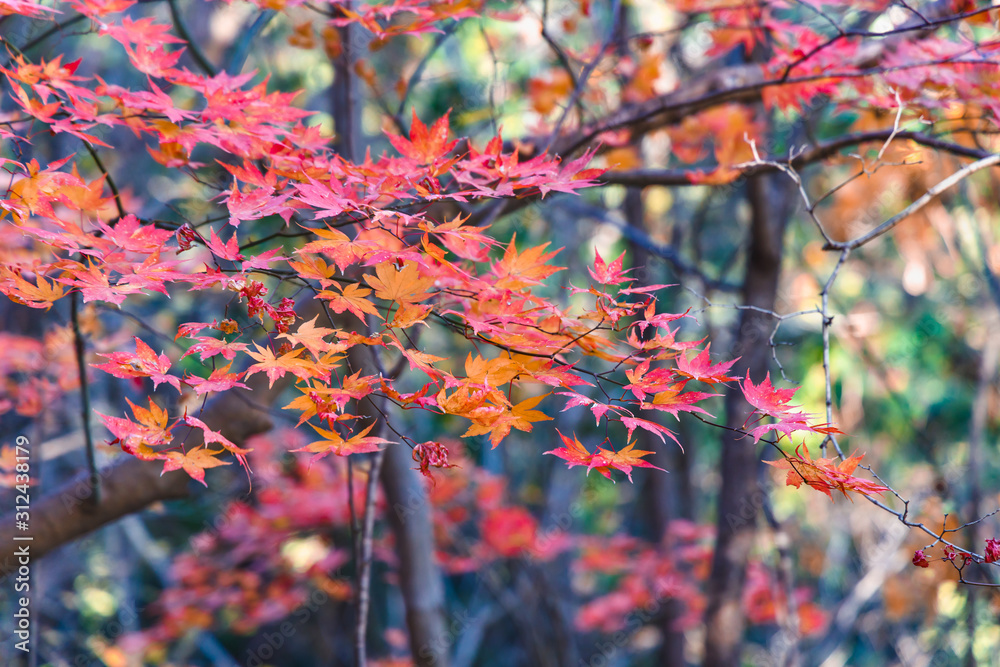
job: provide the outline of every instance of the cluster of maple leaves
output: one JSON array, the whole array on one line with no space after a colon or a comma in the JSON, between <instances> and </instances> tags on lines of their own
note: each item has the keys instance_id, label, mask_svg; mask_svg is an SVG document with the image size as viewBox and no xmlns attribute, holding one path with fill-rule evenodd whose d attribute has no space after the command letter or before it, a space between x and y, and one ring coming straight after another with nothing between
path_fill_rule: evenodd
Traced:
<instances>
[{"instance_id":1,"label":"cluster of maple leaves","mask_svg":"<svg viewBox=\"0 0 1000 667\"><path fill-rule=\"evenodd\" d=\"M516 237L504 245L461 216L437 222L409 203L457 202L575 192L594 183L601 170L587 168L591 152L567 163L543 153L524 161L496 135L483 149L450 138L447 114L427 127L414 113L408 137L387 135L397 153L352 164L330 150L317 127L301 123L310 113L293 106L294 93L269 92L267 82L248 86L253 74L199 74L178 66L180 39L151 18L117 17L131 2L69 3L124 49L130 63L147 77L148 88L135 91L76 73L81 62L32 61L18 52L0 69L30 125L73 136L96 147L108 145L89 132L96 126L122 127L151 140L150 155L168 167L192 171L204 166L191 158L197 147L211 147L233 182L220 196L228 212L219 223L175 224L141 218L124 210L128 200L103 175L89 182L79 174L73 155L50 163L2 161L12 180L0 208L28 244L48 252L24 252L0 268L0 291L18 303L43 310L72 294L118 307L132 296L181 288L229 292L246 315L182 324L176 335L209 367L204 374L175 374L171 359L136 336L135 350L110 352L95 367L119 378L163 384L201 396L246 386L245 379L263 372L271 385L291 373L297 395L288 405L320 438L300 448L318 457L371 452L390 441L372 433L375 423L351 428L363 406L378 398L404 409L419 409L468 419L465 436L487 436L494 447L513 430L529 432L537 422L547 420L540 385L565 398L565 409L586 405L598 421L621 423L625 436L612 432L595 450L561 433L562 447L547 452L608 477L615 468L630 477L633 467L653 467L631 441L636 428L676 441L673 431L642 414L690 412L709 415L698 403L718 394L686 390L689 382L713 387L736 380L726 374L734 361L715 362L703 341L679 341L675 322L686 315L657 311L662 285L632 286L620 256L609 264L597 253L588 288L572 288L576 312L541 294L547 279L560 269L547 245L518 248ZM230 463L219 457L226 451L245 466L247 452L192 414L171 418L152 395L145 406L130 403L131 417L100 415L122 451L144 459L163 460L165 471L182 469L203 484L205 469ZM741 387L761 417L775 419L750 431L756 441L767 431L831 433L836 430L787 405L793 391L752 384L748 375ZM789 458L789 483L875 494L882 487L853 477L853 463ZM348 352L356 346L373 348L375 356L397 356L428 380L417 392L399 391L392 376L351 367ZM477 345L462 368L419 348L414 328L434 324ZM281 244L266 250L250 238L252 222L272 215L314 237L287 256ZM308 290L329 315L350 313L357 329L298 318L291 288ZM423 472L449 465L447 453L438 442L417 443L402 435ZM177 423L202 431L204 445L189 449L174 444ZM587 370L581 360L589 356L610 364L604 371ZM181 91L201 101L179 107L172 97ZM34 135L20 136L0 125L1 136L19 143ZM480 352L479 345L499 350L495 357Z\"/></svg>"},{"instance_id":2,"label":"cluster of maple leaves","mask_svg":"<svg viewBox=\"0 0 1000 667\"><path fill-rule=\"evenodd\" d=\"M198 538L197 552L175 562L177 584L160 599L164 620L147 638L160 643L228 617L235 632L248 632L297 608L310 585L342 600L352 595L349 580L331 575L348 557L325 540L322 558L294 566L281 552L293 531L343 531L348 524L344 456L409 445L417 470L433 480L430 490L440 562L449 573L469 572L505 558L548 559L574 546L576 571L619 577L615 591L593 597L576 618L579 629L614 631L630 611L656 598L684 601L681 623L694 623L705 603L699 589L711 558L706 530L674 521L668 549L629 538L588 538L544 533L531 513L507 498L503 480L475 466L457 444L441 440L417 442L388 426L407 409L463 419L466 437L484 436L495 448L513 431L530 432L556 408L588 408L606 436L596 444L562 432L548 454L611 479L651 465L633 439L639 429L679 445L676 434L656 419L664 413L712 419L703 405L735 382L756 415L744 431L755 441L839 432L791 403L795 391L729 375L735 360L719 359L704 340L679 340L686 315L662 310L663 285L634 286L621 255L609 263L596 251L589 284L553 297L549 281L559 270L556 249L501 241L464 215L435 216L434 206L572 193L597 183L592 150L571 161L514 146L498 135L482 144L451 137L448 114L426 125L414 112L408 131L386 135L394 153L344 160L293 92L277 91L253 72L196 72L179 65L186 46L171 25L126 15L134 0L75 0L44 5L32 0L0 0L0 18L15 16L51 23L71 10L81 14L108 50L119 49L139 84L112 83L62 56L33 58L4 36L0 74L18 115L2 117L0 136L12 158L0 158L10 182L0 198L3 250L0 291L14 302L45 311L68 298L115 308L153 293L170 296L184 290L225 296L230 306L171 331L186 351L173 357L152 348L149 336L104 339L93 368L153 391L120 415L99 415L120 450L206 483L205 470L237 462L247 468L274 443L234 443L195 413L177 409L169 390L199 398L241 388L258 373L295 395L283 406L318 437L284 436L297 451L336 459L314 466L296 459L288 475L257 475L258 504L227 507L230 525ZM788 3L734 3L727 0L678 0L673 7L709 22L709 57L766 44L774 57L762 67L764 109L792 112L850 85L841 103L858 96L887 109L901 100L918 109L942 110L959 101L981 98L996 116L996 79L974 60L996 50L997 41L942 34L892 44L878 86L867 79L867 35L794 20ZM314 49L318 32L331 59L343 52L339 28L356 25L372 35L375 50L396 36L419 35L486 11L476 0L400 0L380 5L251 0L263 10L317 12L319 17L294 25L295 46ZM214 193L219 216L184 224L141 216L139 198L118 189L96 156L124 132L139 138L154 161L204 184L217 164L225 177ZM49 330L42 341L0 333L0 410L35 416L57 395L78 389L69 326ZM666 129L674 159L688 166L691 182L722 183L735 179L763 122L747 105L717 104ZM663 59L641 35L636 55L594 69L584 100L598 110L621 101L601 88L620 86L621 100L641 104L661 93ZM771 465L786 472L786 484L832 493L880 494L886 487L855 475L862 458L814 459L802 444ZM572 88L572 76L556 68L528 84L540 131L550 130ZM779 604L766 568L753 563L744 602L753 622L773 623ZM21 157L27 145L52 134L79 143L79 150L45 163ZM601 132L608 156L635 158L630 131ZM436 356L417 333L432 326L467 355ZM973 27L989 26L988 11L963 0L952 3ZM820 627L822 615L802 599L798 609L804 633ZM864 0L835 10L883 11L890 0ZM575 62L601 63L596 47L569 55ZM0 452L0 480L13 470L12 451ZM286 226L278 236L263 236L263 224L279 220ZM1000 560L1000 543L987 541L986 562ZM199 371L180 372L182 359L198 356ZM97 330L92 311L84 310L83 334ZM184 445L191 428L200 432L203 446ZM365 347L376 369L354 364ZM379 366L410 369L405 382ZM472 523L482 539L461 543ZM926 568L929 555L920 550L912 562ZM322 315L299 315L317 303ZM376 546L389 562L387 543Z\"/></svg>"}]
</instances>

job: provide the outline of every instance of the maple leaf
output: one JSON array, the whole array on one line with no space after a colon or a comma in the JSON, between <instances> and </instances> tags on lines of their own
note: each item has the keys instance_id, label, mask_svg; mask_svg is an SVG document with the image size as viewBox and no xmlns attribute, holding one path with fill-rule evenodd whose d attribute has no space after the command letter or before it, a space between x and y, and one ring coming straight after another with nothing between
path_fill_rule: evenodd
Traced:
<instances>
[{"instance_id":1,"label":"maple leaf","mask_svg":"<svg viewBox=\"0 0 1000 667\"><path fill-rule=\"evenodd\" d=\"M610 410L618 410L613 406L599 402L581 394L574 392L559 392L559 395L568 396L570 397L562 411L565 411L573 407L582 406L588 406L591 410L595 417L595 422L599 425L601 418Z\"/></svg>"},{"instance_id":2,"label":"maple leaf","mask_svg":"<svg viewBox=\"0 0 1000 667\"><path fill-rule=\"evenodd\" d=\"M127 418L110 417L95 411L115 439L108 444L120 444L123 450L144 460L152 460L160 457L150 448L160 445L168 444L172 441L171 428L167 427L168 420L167 413L149 396L148 400L149 408L144 408L134 404L126 398L136 419L135 423Z\"/></svg>"},{"instance_id":3,"label":"maple leaf","mask_svg":"<svg viewBox=\"0 0 1000 667\"><path fill-rule=\"evenodd\" d=\"M527 249L519 254L516 248L516 233L508 245L503 258L492 267L493 273L497 276L496 288L516 290L526 286L537 284L554 273L563 269L564 267L551 266L546 263L561 250L544 253L549 243Z\"/></svg>"},{"instance_id":4,"label":"maple leaf","mask_svg":"<svg viewBox=\"0 0 1000 667\"><path fill-rule=\"evenodd\" d=\"M112 227L99 220L99 226L107 239L122 249L131 252L149 253L159 249L173 236L174 232L157 228L153 225L143 225L135 215L130 214L123 217Z\"/></svg>"},{"instance_id":5,"label":"maple leaf","mask_svg":"<svg viewBox=\"0 0 1000 667\"><path fill-rule=\"evenodd\" d=\"M287 372L291 372L301 379L308 379L316 375L317 367L310 362L297 358L305 349L295 349L277 358L270 347L262 347L253 342L256 352L248 349L245 353L258 362L247 369L246 376L248 377L258 372L264 372L269 380L269 387L273 387L274 381L284 376Z\"/></svg>"},{"instance_id":6,"label":"maple leaf","mask_svg":"<svg viewBox=\"0 0 1000 667\"><path fill-rule=\"evenodd\" d=\"M797 406L787 405L797 391L797 388L785 389L774 388L770 379L769 371L761 383L755 386L751 380L748 370L746 377L740 386L747 401L763 414L775 417L792 412Z\"/></svg>"},{"instance_id":7,"label":"maple leaf","mask_svg":"<svg viewBox=\"0 0 1000 667\"><path fill-rule=\"evenodd\" d=\"M434 368L431 364L444 360L444 358L410 348L405 347L398 339L395 335L390 333L389 345L398 349L407 360L411 370L419 369L434 379L442 376L441 372Z\"/></svg>"},{"instance_id":8,"label":"maple leaf","mask_svg":"<svg viewBox=\"0 0 1000 667\"><path fill-rule=\"evenodd\" d=\"M204 477L206 469L232 464L228 461L224 461L214 458L224 450L210 450L203 447L197 447L185 453L177 452L168 452L162 455L164 459L164 467L161 475L166 472L182 469L192 478L207 487Z\"/></svg>"},{"instance_id":9,"label":"maple leaf","mask_svg":"<svg viewBox=\"0 0 1000 667\"><path fill-rule=\"evenodd\" d=\"M402 303L393 314L393 319L387 324L391 328L406 329L418 324L429 326L425 320L432 310L432 306L428 305Z\"/></svg>"},{"instance_id":10,"label":"maple leaf","mask_svg":"<svg viewBox=\"0 0 1000 667\"><path fill-rule=\"evenodd\" d=\"M281 248L275 248L253 256L249 259L242 262L241 267L242 271L247 271L251 269L267 269L271 263L288 259L286 257L276 254L282 250Z\"/></svg>"},{"instance_id":11,"label":"maple leaf","mask_svg":"<svg viewBox=\"0 0 1000 667\"><path fill-rule=\"evenodd\" d=\"M624 282L634 282L634 278L627 277L623 275L632 269L622 272L623 260L625 254L624 250L609 266L595 247L595 261L593 270L588 267L588 271L592 278L600 284L609 285L618 285Z\"/></svg>"},{"instance_id":12,"label":"maple leaf","mask_svg":"<svg viewBox=\"0 0 1000 667\"><path fill-rule=\"evenodd\" d=\"M857 456L856 452L838 464L835 459L823 458L812 460L807 447L803 443L796 448L794 457L788 456L778 461L764 461L769 465L779 469L787 470L786 485L798 488L804 483L824 493L833 500L831 490L838 490L848 497L848 491L868 496L885 492L889 488L863 478L855 477L853 473L865 455Z\"/></svg>"},{"instance_id":13,"label":"maple leaf","mask_svg":"<svg viewBox=\"0 0 1000 667\"><path fill-rule=\"evenodd\" d=\"M277 336L279 338L284 338L290 341L294 344L301 344L318 360L322 352L330 347L329 343L323 340L324 336L334 333L334 329L320 327L316 327L315 323L318 317L318 314L311 321L301 323L295 334L286 333L282 333Z\"/></svg>"},{"instance_id":14,"label":"maple leaf","mask_svg":"<svg viewBox=\"0 0 1000 667\"><path fill-rule=\"evenodd\" d=\"M205 243L215 256L224 259L232 261L244 260L244 256L240 254L236 232L235 232L224 245L221 240L216 234L214 229L210 229L210 240Z\"/></svg>"},{"instance_id":15,"label":"maple leaf","mask_svg":"<svg viewBox=\"0 0 1000 667\"><path fill-rule=\"evenodd\" d=\"M665 443L665 436L669 437L683 449L673 432L665 427L650 421L644 419L626 416L622 415L621 420L628 430L628 437L630 440L636 428L641 428L658 436Z\"/></svg>"},{"instance_id":16,"label":"maple leaf","mask_svg":"<svg viewBox=\"0 0 1000 667\"><path fill-rule=\"evenodd\" d=\"M674 332L669 329L668 325L672 322L688 316L690 309L682 313L656 313L656 300L651 300L648 304L645 310L643 319L637 321L630 325L630 327L637 327L640 331L640 333L644 333L648 327L661 328L667 328L669 340L673 341ZM694 344L685 344L686 347L667 346L671 349L682 350L691 349L696 343ZM629 292L626 288L622 293Z\"/></svg>"},{"instance_id":17,"label":"maple leaf","mask_svg":"<svg viewBox=\"0 0 1000 667\"><path fill-rule=\"evenodd\" d=\"M380 437L371 436L367 435L375 425L375 421L366 428L345 440L335 432L310 425L323 439L292 451L307 451L315 454L310 461L314 462L332 453L338 456L348 456L352 454L378 451L381 444L392 444L391 442Z\"/></svg>"},{"instance_id":18,"label":"maple leaf","mask_svg":"<svg viewBox=\"0 0 1000 667\"><path fill-rule=\"evenodd\" d=\"M690 361L684 354L677 357L677 373L683 376L710 384L723 383L739 379L725 375L738 359L713 365L710 359L710 344Z\"/></svg>"},{"instance_id":19,"label":"maple leaf","mask_svg":"<svg viewBox=\"0 0 1000 667\"><path fill-rule=\"evenodd\" d=\"M647 392L654 393L668 384L674 377L674 371L664 368L657 368L650 371L650 360L644 360L633 369L626 369L625 374L629 381L625 388L630 391L641 401L646 398Z\"/></svg>"},{"instance_id":20,"label":"maple leaf","mask_svg":"<svg viewBox=\"0 0 1000 667\"><path fill-rule=\"evenodd\" d=\"M482 409L478 412L474 410L466 415L475 422L463 435L463 437L478 435L489 433L493 449L507 436L512 428L527 432L533 431L532 422L552 420L552 418L540 411L532 409L549 394L544 394L526 399L511 407L506 406Z\"/></svg>"},{"instance_id":21,"label":"maple leaf","mask_svg":"<svg viewBox=\"0 0 1000 667\"><path fill-rule=\"evenodd\" d=\"M116 377L124 379L149 377L154 382L154 389L164 382L170 384L180 392L180 378L168 374L171 364L168 357L164 354L157 355L147 344L137 337L133 337L136 345L136 353L119 352L107 353L98 353L98 355L112 360L102 364L90 364L94 367L104 371Z\"/></svg>"},{"instance_id":22,"label":"maple leaf","mask_svg":"<svg viewBox=\"0 0 1000 667\"><path fill-rule=\"evenodd\" d=\"M293 211L285 202L290 198L291 194L276 195L271 187L263 187L241 191L237 186L236 178L226 200L228 210L230 214L229 224L237 228L242 221L260 219L271 215L278 214L288 223Z\"/></svg>"},{"instance_id":23,"label":"maple leaf","mask_svg":"<svg viewBox=\"0 0 1000 667\"><path fill-rule=\"evenodd\" d=\"M304 387L297 387L303 393L283 408L302 412L299 424L318 414L324 419L332 419L336 410L343 411L347 404L352 399L358 401L371 394L374 390L374 386L380 382L378 376L368 376L362 377L360 370L351 375L344 377L340 387L325 386L318 383L309 383Z\"/></svg>"},{"instance_id":24,"label":"maple leaf","mask_svg":"<svg viewBox=\"0 0 1000 667\"><path fill-rule=\"evenodd\" d=\"M192 354L198 353L202 362L220 353L227 360L232 361L238 352L247 350L247 344L236 342L229 342L223 339L219 339L207 336L194 336L193 338L198 342L187 349L181 357L182 359ZM178 338L182 335L179 328Z\"/></svg>"},{"instance_id":25,"label":"maple leaf","mask_svg":"<svg viewBox=\"0 0 1000 667\"><path fill-rule=\"evenodd\" d=\"M60 282L74 286L79 289L85 303L96 300L100 300L119 305L126 299L127 295L141 292L143 288L133 285L112 285L108 275L101 271L97 264L91 263L85 268L80 265L66 270L73 278L57 278Z\"/></svg>"},{"instance_id":26,"label":"maple leaf","mask_svg":"<svg viewBox=\"0 0 1000 667\"><path fill-rule=\"evenodd\" d=\"M387 138L396 150L403 155L413 160L419 164L429 165L442 158L457 144L457 139L448 143L449 125L448 113L437 120L429 129L419 120L414 109L412 116L412 121L408 140L396 134L387 134Z\"/></svg>"},{"instance_id":27,"label":"maple leaf","mask_svg":"<svg viewBox=\"0 0 1000 667\"><path fill-rule=\"evenodd\" d=\"M469 352L464 365L467 381L473 383L488 384L494 386L500 386L506 384L515 378L524 370L522 365L506 356L501 356L491 359L486 359L479 355L474 356Z\"/></svg>"},{"instance_id":28,"label":"maple leaf","mask_svg":"<svg viewBox=\"0 0 1000 667\"><path fill-rule=\"evenodd\" d=\"M362 260L372 250L363 244L352 241L346 234L336 229L310 229L320 240L310 242L295 252L299 254L321 252L332 259L339 270L343 272L352 265Z\"/></svg>"},{"instance_id":29,"label":"maple leaf","mask_svg":"<svg viewBox=\"0 0 1000 667\"><path fill-rule=\"evenodd\" d=\"M365 314L371 314L380 319L384 319L373 303L366 298L373 291L353 282L342 287L337 283L333 284L340 292L325 290L319 291L316 296L327 301L330 308L336 313L343 313L346 309L365 323Z\"/></svg>"},{"instance_id":30,"label":"maple leaf","mask_svg":"<svg viewBox=\"0 0 1000 667\"><path fill-rule=\"evenodd\" d=\"M613 468L624 472L632 483L631 472L634 467L650 468L667 472L664 470L642 459L653 453L652 451L638 450L634 449L634 444L630 442L626 447L618 451L612 451L599 447L590 460L589 469L602 468Z\"/></svg>"},{"instance_id":31,"label":"maple leaf","mask_svg":"<svg viewBox=\"0 0 1000 667\"><path fill-rule=\"evenodd\" d=\"M325 288L333 284L340 288L332 279L335 269L333 265L328 266L322 258L304 254L303 261L299 262L291 260L287 260L289 267L296 271L301 277L319 281L320 285Z\"/></svg>"},{"instance_id":32,"label":"maple leaf","mask_svg":"<svg viewBox=\"0 0 1000 667\"><path fill-rule=\"evenodd\" d=\"M688 412L704 414L710 417L714 416L693 403L712 397L721 396L721 394L698 392L682 392L687 380L670 385L662 391L655 392L651 402L644 402L640 405L644 409L650 409L668 412L679 420L679 412Z\"/></svg>"},{"instance_id":33,"label":"maple leaf","mask_svg":"<svg viewBox=\"0 0 1000 667\"><path fill-rule=\"evenodd\" d=\"M240 373L228 373L232 363L213 371L208 378L202 378L191 375L185 376L184 382L193 388L198 395L209 392L216 391L214 392L224 391L235 387L248 388L246 385L238 381L241 375Z\"/></svg>"},{"instance_id":34,"label":"maple leaf","mask_svg":"<svg viewBox=\"0 0 1000 667\"><path fill-rule=\"evenodd\" d=\"M815 424L809 422L814 415L794 410L800 406L788 405L797 389L779 389L773 387L768 373L765 379L758 385L754 386L747 372L747 376L740 386L748 402L755 407L755 412L768 417L774 418L776 422L760 425L749 431L756 443L766 432L773 431L786 435L799 431L808 431L823 434L838 434L843 432L829 424Z\"/></svg>"},{"instance_id":35,"label":"maple leaf","mask_svg":"<svg viewBox=\"0 0 1000 667\"><path fill-rule=\"evenodd\" d=\"M463 226L467 218L457 216L451 220L437 225L432 222L426 221L419 223L420 228L438 237L445 247L460 258L481 262L487 261L489 249L497 244L496 240L483 233L486 227L468 226ZM425 240L425 247L430 244Z\"/></svg>"},{"instance_id":36,"label":"maple leaf","mask_svg":"<svg viewBox=\"0 0 1000 667\"><path fill-rule=\"evenodd\" d=\"M418 471L430 480L432 485L436 485L436 481L430 471L431 467L446 469L449 468L460 468L461 466L449 463L449 453L447 447L440 442L432 441L427 441L414 446L411 455L412 459L419 464L419 467L413 469Z\"/></svg>"},{"instance_id":37,"label":"maple leaf","mask_svg":"<svg viewBox=\"0 0 1000 667\"><path fill-rule=\"evenodd\" d=\"M427 299L432 295L425 290L434 284L434 277L422 277L415 262L409 261L404 264L402 268L398 268L394 262L385 262L378 264L375 268L377 277L365 274L364 279L375 290L376 297L402 304L414 303Z\"/></svg>"},{"instance_id":38,"label":"maple leaf","mask_svg":"<svg viewBox=\"0 0 1000 667\"><path fill-rule=\"evenodd\" d=\"M17 269L12 270L5 266L0 266L0 291L16 303L38 309L50 309L53 303L64 295L64 288L55 282L49 283L40 275L35 275L36 285L33 285L23 277L21 271Z\"/></svg>"},{"instance_id":39,"label":"maple leaf","mask_svg":"<svg viewBox=\"0 0 1000 667\"><path fill-rule=\"evenodd\" d=\"M235 455L245 469L249 474L249 469L245 455L251 452L252 450L240 448L222 434L221 432L212 430L206 423L195 417L185 415L184 419L187 424L202 430L205 445L209 445L215 443L222 445L224 449Z\"/></svg>"},{"instance_id":40,"label":"maple leaf","mask_svg":"<svg viewBox=\"0 0 1000 667\"><path fill-rule=\"evenodd\" d=\"M566 461L567 467L571 468L575 466L586 466L588 469L587 474L594 469L608 479L611 479L610 468L607 466L591 466L591 464L594 454L587 450L578 439L574 433L572 441L556 429L563 443L562 447L545 452L542 454L550 454L558 457Z\"/></svg>"}]
</instances>

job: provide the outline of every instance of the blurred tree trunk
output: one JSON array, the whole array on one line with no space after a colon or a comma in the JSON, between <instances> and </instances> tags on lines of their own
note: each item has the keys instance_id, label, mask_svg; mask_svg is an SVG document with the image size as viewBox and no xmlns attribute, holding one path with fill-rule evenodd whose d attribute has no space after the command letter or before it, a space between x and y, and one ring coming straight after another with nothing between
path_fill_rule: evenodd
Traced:
<instances>
[{"instance_id":1,"label":"blurred tree trunk","mask_svg":"<svg viewBox=\"0 0 1000 667\"><path fill-rule=\"evenodd\" d=\"M636 511L645 515L637 517L648 529L648 537L662 549L667 549L666 539L669 532L670 521L678 515L677 488L670 488L678 483L672 472L679 468L675 464L678 459L672 442L662 443L650 433L641 429L636 435L640 449L653 451L653 464L670 471L671 475L648 475L641 489ZM661 665L684 666L684 632L676 630L676 620L680 611L679 601L669 600L664 604L660 623L662 634L660 653ZM662 277L652 264L650 254L642 244L630 241L627 253L633 258L633 275L641 285L656 284ZM623 205L623 213L627 224L641 235L647 234L641 187L631 187L627 189ZM644 337L650 336L654 331L648 329Z\"/></svg>"},{"instance_id":2,"label":"blurred tree trunk","mask_svg":"<svg viewBox=\"0 0 1000 667\"><path fill-rule=\"evenodd\" d=\"M420 667L446 667L449 662L448 648L452 643L445 622L445 598L441 574L435 558L434 536L429 503L422 478L414 471L409 449L402 443L388 446L382 472L382 483L388 507L389 521L395 538L396 550L399 560L399 581L405 605L410 644L414 664Z\"/></svg>"},{"instance_id":3,"label":"blurred tree trunk","mask_svg":"<svg viewBox=\"0 0 1000 667\"><path fill-rule=\"evenodd\" d=\"M708 587L704 666L709 667L737 667L740 663L740 654L745 623L741 601L746 572L746 563L754 540L760 495L757 486L757 470L760 464L757 448L749 438L736 438L730 431L723 436L720 466L721 480L717 519L717 539ZM748 183L748 196L751 207L748 254L743 289L743 304L767 310L774 310L779 282L786 222L791 210L788 183L776 186L774 176L753 176ZM748 368L754 369L755 381L762 380L770 361L769 337L774 325L774 317L754 310L741 310L734 348L727 358L740 357L731 374L745 376ZM730 428L741 428L751 409L735 384L726 391L726 425Z\"/></svg>"}]
</instances>

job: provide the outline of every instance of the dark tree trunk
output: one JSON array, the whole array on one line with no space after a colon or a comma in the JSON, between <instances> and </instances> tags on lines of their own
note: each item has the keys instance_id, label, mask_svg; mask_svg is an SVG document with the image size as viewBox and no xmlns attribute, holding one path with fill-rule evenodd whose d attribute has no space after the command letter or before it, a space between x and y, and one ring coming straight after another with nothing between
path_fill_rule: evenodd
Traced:
<instances>
[{"instance_id":1,"label":"dark tree trunk","mask_svg":"<svg viewBox=\"0 0 1000 667\"><path fill-rule=\"evenodd\" d=\"M435 558L434 538L429 502L422 477L414 470L409 448L403 443L387 446L382 473L382 484L386 497L389 521L395 538L396 550L399 560L399 579L406 610L406 619L414 664L420 667L446 667L449 662L448 649L456 638L448 634L444 614L445 600L441 574Z\"/></svg>"},{"instance_id":2,"label":"dark tree trunk","mask_svg":"<svg viewBox=\"0 0 1000 667\"><path fill-rule=\"evenodd\" d=\"M741 601L746 572L746 564L754 538L757 516L762 504L762 491L757 485L759 461L758 449L749 438L738 439L729 431L724 436L720 463L721 481L717 520L717 540L708 589L709 602L706 612L705 667L738 667L745 622ZM752 212L749 236L749 248L743 292L744 304L767 310L775 309L782 257L784 231L789 212L787 187L777 188L773 176L755 176L748 182L748 194ZM733 349L729 357L741 357L733 368L733 376L746 375L748 369L754 369L755 382L763 377L770 359L769 337L774 325L773 316L753 310L742 310ZM752 409L743 397L740 388L734 385L726 392L726 425L731 428L741 428Z\"/></svg>"}]
</instances>

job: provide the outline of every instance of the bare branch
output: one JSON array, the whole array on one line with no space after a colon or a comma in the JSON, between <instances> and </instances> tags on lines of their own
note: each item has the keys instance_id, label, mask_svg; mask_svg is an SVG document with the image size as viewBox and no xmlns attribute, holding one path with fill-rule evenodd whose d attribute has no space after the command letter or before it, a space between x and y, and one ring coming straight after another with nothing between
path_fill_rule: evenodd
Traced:
<instances>
[{"instance_id":1,"label":"bare branch","mask_svg":"<svg viewBox=\"0 0 1000 667\"><path fill-rule=\"evenodd\" d=\"M847 250L857 248L886 233L914 213L920 210L940 194L971 175L983 169L1000 164L1000 154L993 154L976 161L957 171L931 188L923 195L904 209L862 236L846 242L828 242L824 248L828 250Z\"/></svg>"}]
</instances>

